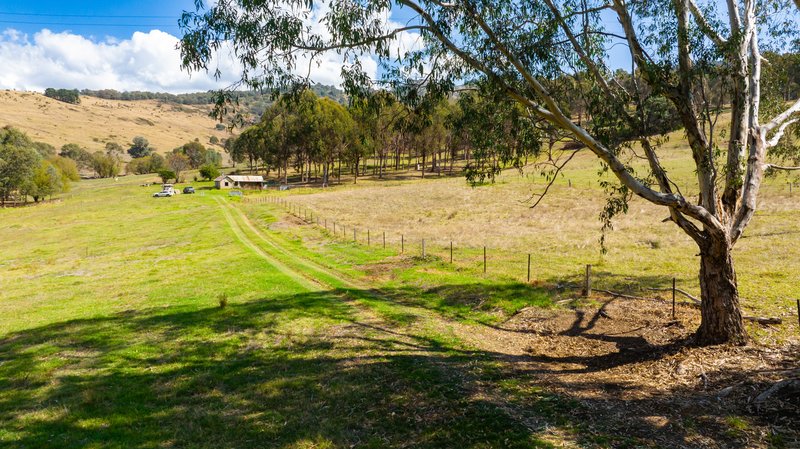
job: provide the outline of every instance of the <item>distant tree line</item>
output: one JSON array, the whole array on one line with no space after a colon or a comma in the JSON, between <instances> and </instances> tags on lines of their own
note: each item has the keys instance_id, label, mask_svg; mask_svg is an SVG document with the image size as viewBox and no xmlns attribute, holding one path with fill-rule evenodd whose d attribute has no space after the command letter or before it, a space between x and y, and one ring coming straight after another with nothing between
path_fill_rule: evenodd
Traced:
<instances>
[{"instance_id":1,"label":"distant tree line","mask_svg":"<svg viewBox=\"0 0 800 449\"><path fill-rule=\"evenodd\" d=\"M56 155L55 148L49 144L33 141L24 133L10 126L0 127L0 201L4 206L8 201L21 202L27 202L30 197L36 202L62 192L68 191L70 182L79 180L78 170L75 162L68 158Z\"/></svg>"},{"instance_id":2,"label":"distant tree line","mask_svg":"<svg viewBox=\"0 0 800 449\"><path fill-rule=\"evenodd\" d=\"M46 88L44 94L44 95L50 98L60 101L72 104L80 104L80 97L78 89L64 89Z\"/></svg>"},{"instance_id":3,"label":"distant tree line","mask_svg":"<svg viewBox=\"0 0 800 449\"><path fill-rule=\"evenodd\" d=\"M125 91L121 92L113 89L104 89L98 90L82 89L79 94L110 100L132 101L143 100L155 100L184 105L208 105L215 104L216 97L214 92L200 92L180 94L173 94L162 92L134 91ZM251 91L236 92L235 98L242 112L251 114L255 117L260 117L273 101L272 95ZM345 103L347 99L343 91L332 86L319 85L309 87L316 95L329 98L339 103Z\"/></svg>"}]
</instances>

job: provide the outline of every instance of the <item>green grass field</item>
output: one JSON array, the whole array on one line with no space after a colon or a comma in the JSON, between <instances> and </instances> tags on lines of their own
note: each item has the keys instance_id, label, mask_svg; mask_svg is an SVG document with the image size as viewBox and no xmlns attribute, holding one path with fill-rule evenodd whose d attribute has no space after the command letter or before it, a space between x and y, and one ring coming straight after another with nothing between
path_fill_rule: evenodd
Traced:
<instances>
[{"instance_id":1,"label":"green grass field","mask_svg":"<svg viewBox=\"0 0 800 449\"><path fill-rule=\"evenodd\" d=\"M377 301L367 292L346 284L334 274L318 273L271 247L220 194L210 191L164 199L149 198L152 189L138 187L134 178L121 183L87 181L66 201L30 208L3 210L0 231L2 308L0 330L0 443L5 447L352 447L399 446L410 443L431 447L449 447L457 442L474 447L537 445L538 439L495 407L462 397L461 383L451 381L468 356L432 329L405 336L382 330L383 320L363 304ZM388 316L403 316L389 304L375 308ZM219 308L219 295L229 296L228 307Z\"/></svg>"},{"instance_id":2,"label":"green grass field","mask_svg":"<svg viewBox=\"0 0 800 449\"><path fill-rule=\"evenodd\" d=\"M710 432L737 447L757 433L761 442L788 438L759 419L731 411L685 410L686 419L712 426L659 427L637 417L600 418L593 405L543 387L531 362L492 338L500 324L525 307L560 311L554 302L575 297L575 286L555 287L559 279L576 281L582 262L598 262L595 248L558 256L558 247L537 253L533 284L523 283L524 261L515 260L514 245L492 254L490 271L482 273L479 249L459 252L457 264L451 265L441 241L430 244L428 257L420 258L411 244L401 256L394 241L385 249L375 233L369 246L332 233L323 227L305 224L274 203L257 201L267 194L232 200L225 193L201 188L197 194L155 199L150 197L155 188L139 187L148 177L81 182L64 200L26 208L0 210L0 447L116 448L205 447L343 448L358 447L659 447L662 441L690 442ZM599 262L609 279L642 269L629 283L665 282L660 267L672 262L687 281L693 275L688 263L678 259L669 244L663 254L628 243L639 251L621 272L613 255ZM782 298L797 263L795 246L784 245L782 260L761 269L775 276L760 275L766 298ZM409 183L367 184L363 187L333 189L330 207L347 207L341 197L381 188L389 198L404 192ZM797 224L790 209L776 212L767 233L784 228L793 239ZM363 223L354 211L345 231L382 220L378 203L361 204L373 214ZM502 195L522 182L505 177L498 186L474 190ZM426 181L419 189L459 190L453 179ZM322 195L290 191L293 202L312 201ZM794 328L781 328L769 336L785 340ZM782 302L776 299L760 310L775 311ZM639 401L636 406L658 408L658 402ZM632 420L637 422L637 431L626 432Z\"/></svg>"}]
</instances>

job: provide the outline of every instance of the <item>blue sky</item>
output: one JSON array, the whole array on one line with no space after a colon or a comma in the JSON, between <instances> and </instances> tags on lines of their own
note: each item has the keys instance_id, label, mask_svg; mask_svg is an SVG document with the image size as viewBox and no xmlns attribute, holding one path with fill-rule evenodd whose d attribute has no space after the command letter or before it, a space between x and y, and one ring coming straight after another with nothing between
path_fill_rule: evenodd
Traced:
<instances>
[{"instance_id":1,"label":"blue sky","mask_svg":"<svg viewBox=\"0 0 800 449\"><path fill-rule=\"evenodd\" d=\"M184 10L194 11L194 2L190 0L173 0L105 1L98 0L84 1L71 1L43 0L23 2L3 0L0 4L0 29L13 28L31 35L45 27L55 32L70 31L85 36L99 37L112 36L120 39L129 38L133 31L149 31L154 28L179 36L178 19Z\"/></svg>"},{"instance_id":2,"label":"blue sky","mask_svg":"<svg viewBox=\"0 0 800 449\"><path fill-rule=\"evenodd\" d=\"M230 55L222 55L216 60L223 73L223 79L217 80L205 73L188 74L180 69L179 55L175 47L181 34L177 23L183 11L195 11L194 0L119 0L59 1L55 0L19 1L0 0L0 64L5 68L0 73L0 89L32 90L43 91L46 87L162 91L177 93L224 88L239 78L239 66ZM316 83L339 85L341 64L338 56L334 54L322 57L313 71ZM610 63L612 68L630 68L625 46L616 46L612 51ZM410 16L409 10L394 9L391 18L404 23ZM363 58L365 69L375 75L378 69L374 60Z\"/></svg>"}]
</instances>

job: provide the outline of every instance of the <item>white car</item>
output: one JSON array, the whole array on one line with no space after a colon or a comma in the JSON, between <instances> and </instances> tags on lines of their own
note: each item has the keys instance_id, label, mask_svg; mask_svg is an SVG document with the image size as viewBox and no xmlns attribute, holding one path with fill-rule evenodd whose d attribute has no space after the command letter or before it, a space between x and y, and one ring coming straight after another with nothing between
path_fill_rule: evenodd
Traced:
<instances>
[{"instance_id":1,"label":"white car","mask_svg":"<svg viewBox=\"0 0 800 449\"><path fill-rule=\"evenodd\" d=\"M171 197L174 195L174 191L160 191L162 192L157 192L153 194L153 197Z\"/></svg>"}]
</instances>

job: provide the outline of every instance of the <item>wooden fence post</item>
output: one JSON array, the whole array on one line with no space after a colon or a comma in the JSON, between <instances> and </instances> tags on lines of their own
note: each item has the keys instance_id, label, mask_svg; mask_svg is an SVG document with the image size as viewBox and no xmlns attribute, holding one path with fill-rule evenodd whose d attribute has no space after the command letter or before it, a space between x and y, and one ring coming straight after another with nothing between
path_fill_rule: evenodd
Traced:
<instances>
[{"instance_id":1,"label":"wooden fence post","mask_svg":"<svg viewBox=\"0 0 800 449\"><path fill-rule=\"evenodd\" d=\"M487 271L487 257L486 246L484 246L483 249L483 272L486 273Z\"/></svg>"},{"instance_id":2,"label":"wooden fence post","mask_svg":"<svg viewBox=\"0 0 800 449\"><path fill-rule=\"evenodd\" d=\"M422 256L424 259L426 255L425 252L425 240L423 237L422 242Z\"/></svg>"},{"instance_id":3,"label":"wooden fence post","mask_svg":"<svg viewBox=\"0 0 800 449\"><path fill-rule=\"evenodd\" d=\"M452 265L453 261L453 243L451 239L450 244L450 262Z\"/></svg>"},{"instance_id":4,"label":"wooden fence post","mask_svg":"<svg viewBox=\"0 0 800 449\"><path fill-rule=\"evenodd\" d=\"M383 232L383 249L387 248L386 247L386 234L384 230Z\"/></svg>"},{"instance_id":5,"label":"wooden fence post","mask_svg":"<svg viewBox=\"0 0 800 449\"><path fill-rule=\"evenodd\" d=\"M676 279L677 278L673 277L672 284L672 319L675 320L676 318Z\"/></svg>"},{"instance_id":6,"label":"wooden fence post","mask_svg":"<svg viewBox=\"0 0 800 449\"><path fill-rule=\"evenodd\" d=\"M404 252L404 236L405 235L401 234L401 254L405 253Z\"/></svg>"},{"instance_id":7,"label":"wooden fence post","mask_svg":"<svg viewBox=\"0 0 800 449\"><path fill-rule=\"evenodd\" d=\"M530 283L531 277L531 255L532 254L528 253L527 262L527 282Z\"/></svg>"},{"instance_id":8,"label":"wooden fence post","mask_svg":"<svg viewBox=\"0 0 800 449\"><path fill-rule=\"evenodd\" d=\"M356 231L357 230L355 226L353 229L353 238L354 242L357 242Z\"/></svg>"},{"instance_id":9,"label":"wooden fence post","mask_svg":"<svg viewBox=\"0 0 800 449\"><path fill-rule=\"evenodd\" d=\"M592 265L588 264L586 266L585 272L584 295L584 297L589 297L591 294L591 273Z\"/></svg>"},{"instance_id":10,"label":"wooden fence post","mask_svg":"<svg viewBox=\"0 0 800 449\"><path fill-rule=\"evenodd\" d=\"M370 231L368 228L367 233L367 246L370 246Z\"/></svg>"}]
</instances>

